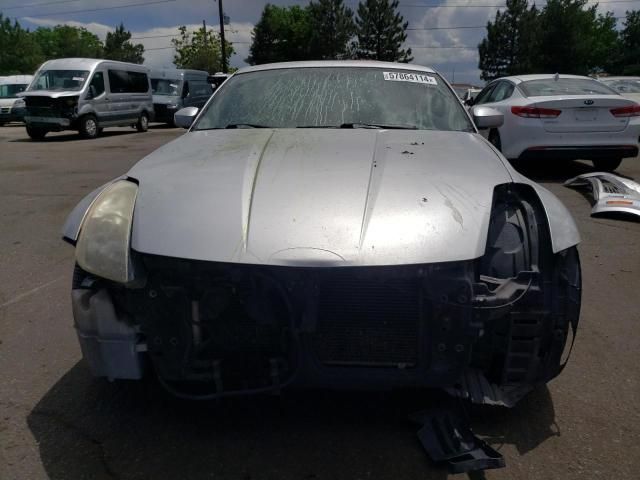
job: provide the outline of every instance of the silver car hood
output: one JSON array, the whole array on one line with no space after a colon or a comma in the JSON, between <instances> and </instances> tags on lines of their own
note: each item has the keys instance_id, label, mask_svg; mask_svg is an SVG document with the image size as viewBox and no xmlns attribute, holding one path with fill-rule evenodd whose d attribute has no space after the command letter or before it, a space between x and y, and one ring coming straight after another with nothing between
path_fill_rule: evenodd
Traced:
<instances>
[{"instance_id":1,"label":"silver car hood","mask_svg":"<svg viewBox=\"0 0 640 480\"><path fill-rule=\"evenodd\" d=\"M166 256L212 261L258 264L312 266L413 264L465 260L479 257L484 253L494 186L511 181L511 176L498 156L478 134L460 132L357 129L353 130L323 129L238 129L190 132L164 146L135 165L127 175L139 181L132 233L132 247L135 251Z\"/></svg>"}]
</instances>

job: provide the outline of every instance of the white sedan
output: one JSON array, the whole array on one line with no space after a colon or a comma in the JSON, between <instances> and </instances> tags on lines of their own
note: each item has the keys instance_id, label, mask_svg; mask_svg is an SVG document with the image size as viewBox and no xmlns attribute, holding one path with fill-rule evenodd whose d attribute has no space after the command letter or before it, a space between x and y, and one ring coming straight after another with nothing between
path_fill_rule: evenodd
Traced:
<instances>
[{"instance_id":1,"label":"white sedan","mask_svg":"<svg viewBox=\"0 0 640 480\"><path fill-rule=\"evenodd\" d=\"M506 77L491 81L476 98L470 111L480 105L493 108L504 114L504 123L501 127L481 131L484 136L510 160L528 160L542 158L591 160L597 170L614 171L624 158L637 156L640 133L640 104L623 97L609 87L591 78L582 76L541 74Z\"/></svg>"}]
</instances>

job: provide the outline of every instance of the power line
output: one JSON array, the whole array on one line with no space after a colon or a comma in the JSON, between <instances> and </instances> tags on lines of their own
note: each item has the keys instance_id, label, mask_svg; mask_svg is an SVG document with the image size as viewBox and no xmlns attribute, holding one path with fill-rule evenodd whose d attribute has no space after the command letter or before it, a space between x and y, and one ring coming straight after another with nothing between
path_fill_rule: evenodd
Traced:
<instances>
[{"instance_id":1,"label":"power line","mask_svg":"<svg viewBox=\"0 0 640 480\"><path fill-rule=\"evenodd\" d=\"M130 8L134 7L161 4L172 2L174 2L177 0L156 0L156 1L141 3L125 4L117 6L105 7L98 8L94 9L89 9L69 11L57 12L45 13L29 15L24 15L19 18L32 17L40 17L58 15L65 15L81 13L101 11L117 9L124 8Z\"/></svg>"},{"instance_id":2,"label":"power line","mask_svg":"<svg viewBox=\"0 0 640 480\"><path fill-rule=\"evenodd\" d=\"M3 7L3 10L9 10L26 8L33 7L39 7L53 5L69 3L76 3L82 0L58 0L56 1L39 3L35 3Z\"/></svg>"}]
</instances>

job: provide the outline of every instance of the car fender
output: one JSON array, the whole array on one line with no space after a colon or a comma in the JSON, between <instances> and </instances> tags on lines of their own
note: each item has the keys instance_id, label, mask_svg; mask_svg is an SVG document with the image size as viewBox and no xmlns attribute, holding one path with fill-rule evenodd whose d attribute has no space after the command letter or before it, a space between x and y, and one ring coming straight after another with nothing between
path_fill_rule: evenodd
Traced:
<instances>
[{"instance_id":1,"label":"car fender","mask_svg":"<svg viewBox=\"0 0 640 480\"><path fill-rule=\"evenodd\" d=\"M62 234L63 240L75 245L83 222L87 212L95 200L104 189L116 181L126 178L124 175L108 182L94 190L83 198L74 208L68 216L62 229Z\"/></svg>"}]
</instances>

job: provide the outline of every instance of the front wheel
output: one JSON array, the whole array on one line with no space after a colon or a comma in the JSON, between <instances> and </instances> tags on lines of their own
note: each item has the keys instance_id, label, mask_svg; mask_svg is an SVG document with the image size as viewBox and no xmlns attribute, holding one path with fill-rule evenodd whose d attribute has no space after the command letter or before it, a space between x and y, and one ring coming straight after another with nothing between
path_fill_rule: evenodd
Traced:
<instances>
[{"instance_id":1,"label":"front wheel","mask_svg":"<svg viewBox=\"0 0 640 480\"><path fill-rule=\"evenodd\" d=\"M149 120L147 114L143 112L140 116L140 117L136 125L136 128L138 132L146 132L148 129Z\"/></svg>"},{"instance_id":2,"label":"front wheel","mask_svg":"<svg viewBox=\"0 0 640 480\"><path fill-rule=\"evenodd\" d=\"M606 159L598 159L592 161L594 168L601 171L612 172L618 168L622 162L622 158L608 158Z\"/></svg>"},{"instance_id":3,"label":"front wheel","mask_svg":"<svg viewBox=\"0 0 640 480\"><path fill-rule=\"evenodd\" d=\"M98 125L97 120L93 115L85 115L80 119L79 130L80 134L83 138L92 139L96 138L99 134L99 129Z\"/></svg>"},{"instance_id":4,"label":"front wheel","mask_svg":"<svg viewBox=\"0 0 640 480\"><path fill-rule=\"evenodd\" d=\"M44 139L45 135L47 134L47 130L43 128L39 127L35 127L27 124L26 129L27 133L31 139L36 140L40 140Z\"/></svg>"},{"instance_id":5,"label":"front wheel","mask_svg":"<svg viewBox=\"0 0 640 480\"><path fill-rule=\"evenodd\" d=\"M493 129L490 133L488 140L495 148L501 152L502 152L502 148L500 135L498 131Z\"/></svg>"}]
</instances>

